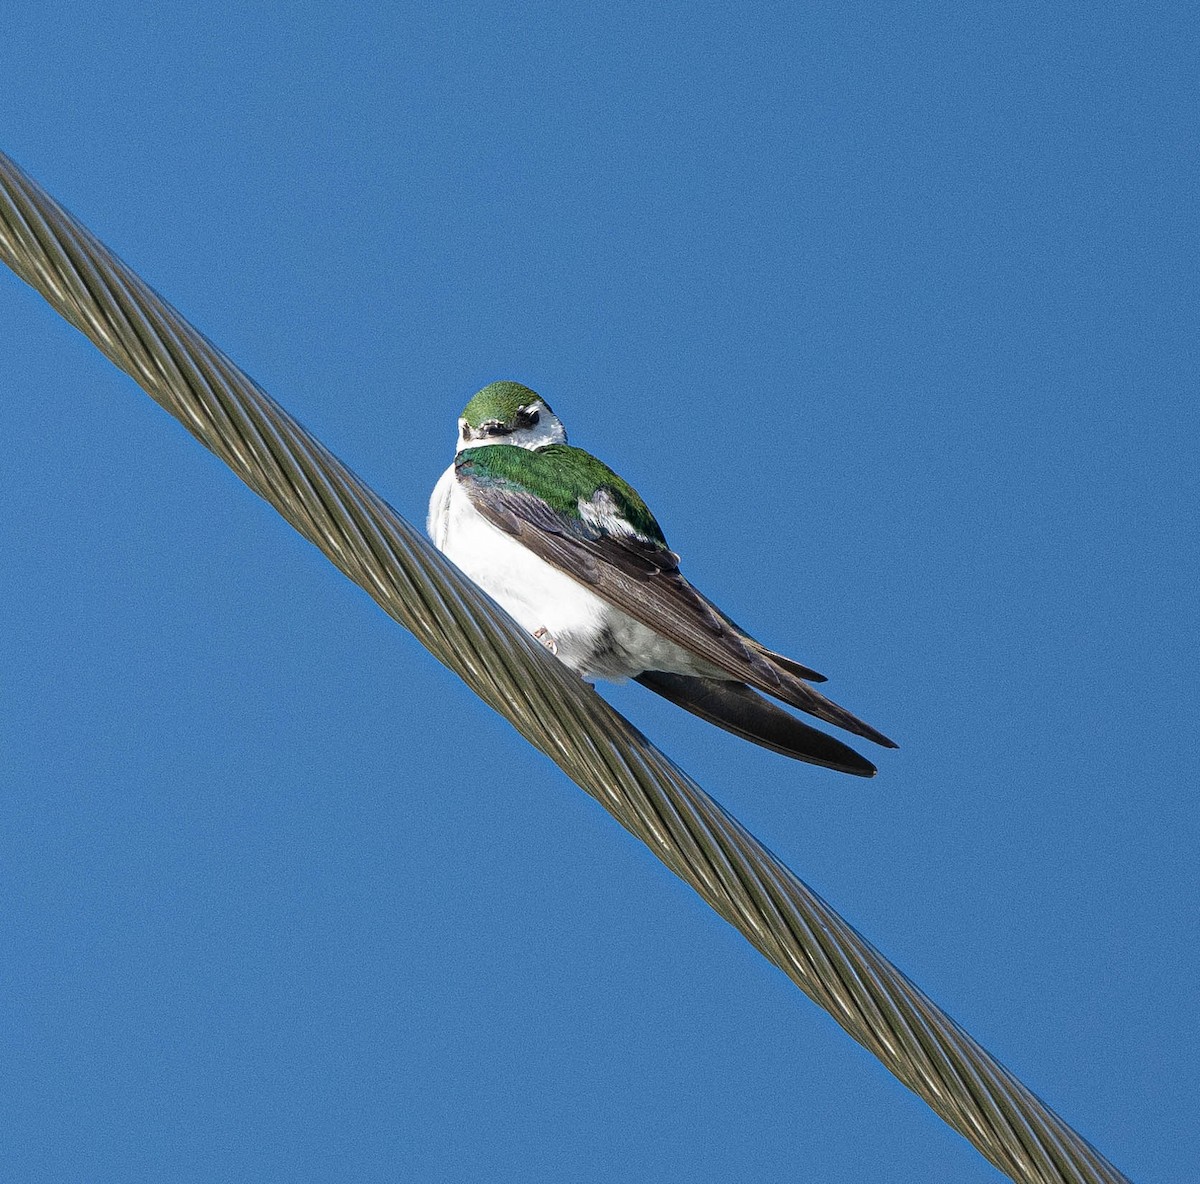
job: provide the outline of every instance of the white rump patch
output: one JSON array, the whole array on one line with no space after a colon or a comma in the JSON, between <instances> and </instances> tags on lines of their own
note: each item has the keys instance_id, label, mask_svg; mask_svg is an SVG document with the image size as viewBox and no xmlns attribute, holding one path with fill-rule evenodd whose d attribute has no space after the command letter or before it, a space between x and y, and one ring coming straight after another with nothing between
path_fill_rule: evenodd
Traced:
<instances>
[{"instance_id":1,"label":"white rump patch","mask_svg":"<svg viewBox=\"0 0 1200 1184\"><path fill-rule=\"evenodd\" d=\"M588 499L579 498L578 507L582 521L611 535L623 535L647 542L651 541L638 531L621 515L615 498L609 489L601 487Z\"/></svg>"}]
</instances>

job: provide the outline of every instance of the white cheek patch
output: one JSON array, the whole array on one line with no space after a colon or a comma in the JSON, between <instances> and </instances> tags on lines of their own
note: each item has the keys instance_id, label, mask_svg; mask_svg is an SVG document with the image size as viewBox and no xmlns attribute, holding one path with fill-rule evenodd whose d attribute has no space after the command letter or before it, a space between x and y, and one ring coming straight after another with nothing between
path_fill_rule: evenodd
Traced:
<instances>
[{"instance_id":1,"label":"white cheek patch","mask_svg":"<svg viewBox=\"0 0 1200 1184\"><path fill-rule=\"evenodd\" d=\"M560 420L542 404L538 402L535 406L539 413L539 422L531 427L518 430L509 438L509 442L530 449L537 449L548 445L565 443L567 438L565 430Z\"/></svg>"}]
</instances>

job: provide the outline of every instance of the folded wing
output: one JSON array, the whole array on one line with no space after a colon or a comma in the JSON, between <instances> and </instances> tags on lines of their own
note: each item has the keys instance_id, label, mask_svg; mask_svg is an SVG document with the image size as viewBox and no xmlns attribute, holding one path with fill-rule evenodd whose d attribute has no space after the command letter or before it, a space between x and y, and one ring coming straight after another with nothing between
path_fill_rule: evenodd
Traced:
<instances>
[{"instance_id":1,"label":"folded wing","mask_svg":"<svg viewBox=\"0 0 1200 1184\"><path fill-rule=\"evenodd\" d=\"M516 538L531 551L634 618L735 679L831 724L887 747L897 747L890 739L813 689L808 682L823 680L821 675L760 645L689 584L645 504L623 481L590 455L563 444L533 452L497 446L461 452L457 464L457 477L475 508L496 526ZM518 460L526 477L532 467L544 467L546 480L555 482L552 500L533 494L514 474L508 463ZM572 471L566 453L587 459L577 462L577 488L564 487L564 473L570 478ZM503 453L523 451L521 458L506 458Z\"/></svg>"}]
</instances>

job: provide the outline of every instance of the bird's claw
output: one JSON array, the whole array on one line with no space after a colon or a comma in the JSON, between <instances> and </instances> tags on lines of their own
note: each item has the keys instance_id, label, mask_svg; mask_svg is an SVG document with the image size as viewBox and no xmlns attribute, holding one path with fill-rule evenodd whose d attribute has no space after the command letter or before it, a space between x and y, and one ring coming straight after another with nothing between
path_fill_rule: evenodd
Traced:
<instances>
[{"instance_id":1,"label":"bird's claw","mask_svg":"<svg viewBox=\"0 0 1200 1184\"><path fill-rule=\"evenodd\" d=\"M541 642L548 650L551 654L557 656L558 652L558 646L556 640L549 633L545 626L539 628L533 633L533 637Z\"/></svg>"}]
</instances>

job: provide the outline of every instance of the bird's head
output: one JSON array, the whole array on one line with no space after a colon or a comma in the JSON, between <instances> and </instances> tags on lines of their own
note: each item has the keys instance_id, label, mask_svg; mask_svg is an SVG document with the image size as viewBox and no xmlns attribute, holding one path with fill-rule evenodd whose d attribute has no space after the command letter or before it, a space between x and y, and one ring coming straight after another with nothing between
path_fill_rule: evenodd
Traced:
<instances>
[{"instance_id":1,"label":"bird's head","mask_svg":"<svg viewBox=\"0 0 1200 1184\"><path fill-rule=\"evenodd\" d=\"M513 445L536 450L547 445L566 442L566 433L561 422L543 399L530 389L516 382L502 381L489 384L477 393L465 407L459 419L458 450L497 444Z\"/></svg>"}]
</instances>

